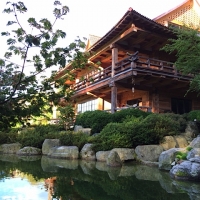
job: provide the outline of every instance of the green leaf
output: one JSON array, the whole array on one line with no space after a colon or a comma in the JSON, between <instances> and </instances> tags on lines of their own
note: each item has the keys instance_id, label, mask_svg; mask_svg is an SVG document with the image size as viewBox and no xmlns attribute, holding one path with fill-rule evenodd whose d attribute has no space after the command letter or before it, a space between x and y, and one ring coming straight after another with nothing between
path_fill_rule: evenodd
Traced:
<instances>
[{"instance_id":1,"label":"green leaf","mask_svg":"<svg viewBox=\"0 0 200 200\"><path fill-rule=\"evenodd\" d=\"M8 32L1 32L1 35L4 36L9 36L11 34Z\"/></svg>"},{"instance_id":2,"label":"green leaf","mask_svg":"<svg viewBox=\"0 0 200 200\"><path fill-rule=\"evenodd\" d=\"M16 40L11 38L10 37L7 41L8 46L9 45L12 45L16 43Z\"/></svg>"},{"instance_id":3,"label":"green leaf","mask_svg":"<svg viewBox=\"0 0 200 200\"><path fill-rule=\"evenodd\" d=\"M14 21L8 21L7 26L11 25L18 22Z\"/></svg>"}]
</instances>

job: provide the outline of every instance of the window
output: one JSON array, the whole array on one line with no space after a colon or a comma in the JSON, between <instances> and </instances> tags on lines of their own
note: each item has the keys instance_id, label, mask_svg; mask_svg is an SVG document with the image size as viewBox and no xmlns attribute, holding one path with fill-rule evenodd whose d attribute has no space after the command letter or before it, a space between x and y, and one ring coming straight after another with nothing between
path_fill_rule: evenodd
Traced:
<instances>
[{"instance_id":1,"label":"window","mask_svg":"<svg viewBox=\"0 0 200 200\"><path fill-rule=\"evenodd\" d=\"M171 101L171 109L173 113L178 114L182 114L187 113L191 111L192 104L191 100L184 99L180 99L172 98Z\"/></svg>"},{"instance_id":2,"label":"window","mask_svg":"<svg viewBox=\"0 0 200 200\"><path fill-rule=\"evenodd\" d=\"M98 101L98 99L94 99L96 100L90 100L92 101L85 102L81 104L78 104L78 108L77 112L80 113L82 113L86 111L92 111L97 109Z\"/></svg>"}]
</instances>

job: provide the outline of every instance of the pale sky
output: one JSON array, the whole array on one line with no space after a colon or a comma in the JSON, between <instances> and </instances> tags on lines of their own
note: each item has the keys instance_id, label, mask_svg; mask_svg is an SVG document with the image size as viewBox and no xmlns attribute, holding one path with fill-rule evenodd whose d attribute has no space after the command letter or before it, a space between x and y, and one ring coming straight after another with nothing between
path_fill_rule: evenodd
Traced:
<instances>
[{"instance_id":1,"label":"pale sky","mask_svg":"<svg viewBox=\"0 0 200 200\"><path fill-rule=\"evenodd\" d=\"M185 1L186 0L61 0L62 4L69 7L70 11L64 19L60 21L56 24L56 28L63 30L67 33L67 37L64 39L62 44L67 44L73 41L77 36L84 37L88 38L89 34L98 36L102 36L106 34L122 17L130 7L131 7L138 12L143 15L151 19L171 9L176 6ZM23 23L29 17L35 17L36 19L47 18L53 20L52 7L54 0L17 0L19 1L23 1L28 9L28 15L23 14L21 19ZM10 15L0 12L0 32L7 31L7 27L5 26L8 20L13 20L11 14ZM0 36L0 58L2 58L7 48L6 43L5 37ZM4 9L8 0L0 0L0 10ZM13 2L12 0L9 1Z\"/></svg>"}]
</instances>

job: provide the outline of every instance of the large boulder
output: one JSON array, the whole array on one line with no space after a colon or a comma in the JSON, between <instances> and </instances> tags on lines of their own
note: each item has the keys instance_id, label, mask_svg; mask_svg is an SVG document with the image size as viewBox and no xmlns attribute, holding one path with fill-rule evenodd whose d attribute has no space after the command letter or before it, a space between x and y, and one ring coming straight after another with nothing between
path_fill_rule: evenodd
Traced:
<instances>
[{"instance_id":1,"label":"large boulder","mask_svg":"<svg viewBox=\"0 0 200 200\"><path fill-rule=\"evenodd\" d=\"M165 151L171 149L172 148L176 148L177 146L176 147L177 144L175 138L172 136L166 136L162 139L164 140L159 144L163 147L163 151L164 149Z\"/></svg>"},{"instance_id":2,"label":"large boulder","mask_svg":"<svg viewBox=\"0 0 200 200\"><path fill-rule=\"evenodd\" d=\"M45 155L49 154L49 153L52 148L60 146L60 140L58 139L45 139L42 146L42 154Z\"/></svg>"},{"instance_id":3,"label":"large boulder","mask_svg":"<svg viewBox=\"0 0 200 200\"><path fill-rule=\"evenodd\" d=\"M112 149L112 150L117 152L120 158L120 160L124 162L125 161L130 160L134 160L135 158L135 151L134 149L126 148L116 148Z\"/></svg>"},{"instance_id":4,"label":"large boulder","mask_svg":"<svg viewBox=\"0 0 200 200\"><path fill-rule=\"evenodd\" d=\"M180 148L174 148L170 149L166 151L164 151L160 154L159 159L159 169L168 170L172 169L171 168L171 164L175 161L176 155L176 153L179 151L184 152L187 150Z\"/></svg>"},{"instance_id":5,"label":"large boulder","mask_svg":"<svg viewBox=\"0 0 200 200\"><path fill-rule=\"evenodd\" d=\"M92 144L85 144L82 149L80 153L80 155L81 159L86 160L96 160L95 152L92 150Z\"/></svg>"},{"instance_id":6,"label":"large boulder","mask_svg":"<svg viewBox=\"0 0 200 200\"><path fill-rule=\"evenodd\" d=\"M100 151L96 152L96 157L97 161L107 162L105 161L107 160L109 153L110 155L110 151Z\"/></svg>"},{"instance_id":7,"label":"large boulder","mask_svg":"<svg viewBox=\"0 0 200 200\"><path fill-rule=\"evenodd\" d=\"M107 159L106 162L107 165L113 167L117 167L122 166L122 161L121 161L119 156L117 152L112 150L111 150L110 154L109 154Z\"/></svg>"},{"instance_id":8,"label":"large boulder","mask_svg":"<svg viewBox=\"0 0 200 200\"><path fill-rule=\"evenodd\" d=\"M184 133L181 134L186 138L186 140L189 142L191 142L193 139L194 138L198 135L199 132L198 127L196 122L193 122L192 121L188 122L188 123Z\"/></svg>"},{"instance_id":9,"label":"large boulder","mask_svg":"<svg viewBox=\"0 0 200 200\"><path fill-rule=\"evenodd\" d=\"M48 155L48 156L57 158L70 159L78 159L79 157L79 150L77 146L59 146L61 147L56 147L51 149L51 151Z\"/></svg>"},{"instance_id":10,"label":"large boulder","mask_svg":"<svg viewBox=\"0 0 200 200\"><path fill-rule=\"evenodd\" d=\"M4 144L0 145L0 153L5 154L15 154L20 150L21 146L21 144L19 143L14 143L10 144Z\"/></svg>"},{"instance_id":11,"label":"large boulder","mask_svg":"<svg viewBox=\"0 0 200 200\"><path fill-rule=\"evenodd\" d=\"M185 137L181 135L176 135L178 136L174 136L174 138L177 144L177 148L184 148L188 146L189 144Z\"/></svg>"},{"instance_id":12,"label":"large boulder","mask_svg":"<svg viewBox=\"0 0 200 200\"><path fill-rule=\"evenodd\" d=\"M41 149L33 147L25 147L21 149L16 153L19 155L40 155L42 153L41 150Z\"/></svg>"},{"instance_id":13,"label":"large boulder","mask_svg":"<svg viewBox=\"0 0 200 200\"><path fill-rule=\"evenodd\" d=\"M200 156L200 148L194 148L190 150L187 155L187 156L188 161L191 157L192 158Z\"/></svg>"},{"instance_id":14,"label":"large boulder","mask_svg":"<svg viewBox=\"0 0 200 200\"><path fill-rule=\"evenodd\" d=\"M163 147L159 145L140 145L142 146L137 146L135 150L135 152L137 156L137 160L146 161L157 162L161 153L163 152Z\"/></svg>"},{"instance_id":15,"label":"large boulder","mask_svg":"<svg viewBox=\"0 0 200 200\"><path fill-rule=\"evenodd\" d=\"M199 135L195 138L194 138L190 144L191 147L194 148L200 148L200 135Z\"/></svg>"},{"instance_id":16,"label":"large boulder","mask_svg":"<svg viewBox=\"0 0 200 200\"><path fill-rule=\"evenodd\" d=\"M86 134L91 135L91 128L83 128L83 127L79 125L75 125L74 130L74 132L81 132Z\"/></svg>"},{"instance_id":17,"label":"large boulder","mask_svg":"<svg viewBox=\"0 0 200 200\"><path fill-rule=\"evenodd\" d=\"M190 180L199 181L200 179L200 157L196 157L182 162L181 163L174 166L173 167L170 171L170 175L174 178L180 180Z\"/></svg>"}]
</instances>

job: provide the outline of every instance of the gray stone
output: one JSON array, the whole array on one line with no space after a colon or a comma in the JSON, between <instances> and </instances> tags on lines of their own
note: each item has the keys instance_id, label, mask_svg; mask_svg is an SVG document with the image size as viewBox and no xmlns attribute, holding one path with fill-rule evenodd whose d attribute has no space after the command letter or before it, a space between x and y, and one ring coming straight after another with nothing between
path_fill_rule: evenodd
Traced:
<instances>
[{"instance_id":1,"label":"gray stone","mask_svg":"<svg viewBox=\"0 0 200 200\"><path fill-rule=\"evenodd\" d=\"M177 143L176 142L174 137L172 136L166 136L162 139L164 140L159 144L163 147L163 151L164 149L165 151L171 149L172 148L176 148Z\"/></svg>"},{"instance_id":2,"label":"gray stone","mask_svg":"<svg viewBox=\"0 0 200 200\"><path fill-rule=\"evenodd\" d=\"M194 148L188 152L187 157L188 161L191 157L192 158L199 156L200 156L200 148Z\"/></svg>"},{"instance_id":3,"label":"gray stone","mask_svg":"<svg viewBox=\"0 0 200 200\"><path fill-rule=\"evenodd\" d=\"M49 153L51 149L51 148L60 146L60 140L58 139L45 139L42 146L42 154L45 155L49 154Z\"/></svg>"},{"instance_id":4,"label":"gray stone","mask_svg":"<svg viewBox=\"0 0 200 200\"><path fill-rule=\"evenodd\" d=\"M119 167L120 166L121 168L122 164L122 161L121 161L119 156L117 152L112 150L108 156L107 161L106 159L106 163L108 166L115 167Z\"/></svg>"},{"instance_id":5,"label":"gray stone","mask_svg":"<svg viewBox=\"0 0 200 200\"><path fill-rule=\"evenodd\" d=\"M78 132L79 130L83 128L81 125L75 125L74 128L74 132Z\"/></svg>"},{"instance_id":6,"label":"gray stone","mask_svg":"<svg viewBox=\"0 0 200 200\"><path fill-rule=\"evenodd\" d=\"M18 151L19 149L20 151L21 145L20 143L13 143L11 144L4 144L0 145L0 153L5 154L16 154Z\"/></svg>"},{"instance_id":7,"label":"gray stone","mask_svg":"<svg viewBox=\"0 0 200 200\"><path fill-rule=\"evenodd\" d=\"M120 160L124 162L125 161L130 160L134 160L135 158L135 154L134 156L135 152L134 149L126 148L116 148L112 149L112 150L117 152L120 158Z\"/></svg>"},{"instance_id":8,"label":"gray stone","mask_svg":"<svg viewBox=\"0 0 200 200\"><path fill-rule=\"evenodd\" d=\"M110 155L110 151L100 151L96 152L96 157L97 161L107 162L105 161L107 160L109 153Z\"/></svg>"},{"instance_id":9,"label":"gray stone","mask_svg":"<svg viewBox=\"0 0 200 200\"><path fill-rule=\"evenodd\" d=\"M48 155L48 156L57 158L70 159L78 159L79 157L79 150L77 146L59 146L61 147L53 148L53 152L52 150Z\"/></svg>"},{"instance_id":10,"label":"gray stone","mask_svg":"<svg viewBox=\"0 0 200 200\"><path fill-rule=\"evenodd\" d=\"M196 122L194 122L190 121L190 123L189 121L185 130L185 133L183 134L187 140L187 141L191 142L189 141L193 141L191 140L197 136L199 132Z\"/></svg>"},{"instance_id":11,"label":"gray stone","mask_svg":"<svg viewBox=\"0 0 200 200\"><path fill-rule=\"evenodd\" d=\"M142 146L137 146L135 150L135 152L137 156L137 160L147 161L156 162L158 161L160 155L163 151L163 147L159 145L140 145Z\"/></svg>"},{"instance_id":12,"label":"gray stone","mask_svg":"<svg viewBox=\"0 0 200 200\"><path fill-rule=\"evenodd\" d=\"M91 144L85 144L82 149L80 153L80 155L81 159L86 160L96 160L96 156L94 151L92 150L92 146L94 145Z\"/></svg>"},{"instance_id":13,"label":"gray stone","mask_svg":"<svg viewBox=\"0 0 200 200\"><path fill-rule=\"evenodd\" d=\"M191 147L194 148L200 148L200 135L197 136L197 137L193 139L193 140L190 144Z\"/></svg>"},{"instance_id":14,"label":"gray stone","mask_svg":"<svg viewBox=\"0 0 200 200\"><path fill-rule=\"evenodd\" d=\"M171 164L174 162L176 155L176 153L179 151L185 152L186 151L185 149L177 148L173 148L171 149L170 149L166 151L164 151L160 154L159 159L159 169L168 170L172 169L171 168Z\"/></svg>"},{"instance_id":15,"label":"gray stone","mask_svg":"<svg viewBox=\"0 0 200 200\"><path fill-rule=\"evenodd\" d=\"M25 147L21 149L16 153L19 155L40 155L42 153L41 149L33 147Z\"/></svg>"},{"instance_id":16,"label":"gray stone","mask_svg":"<svg viewBox=\"0 0 200 200\"><path fill-rule=\"evenodd\" d=\"M196 158L192 158L189 160L184 161L179 164L175 165L170 171L170 175L175 179L180 180L192 180L199 181L200 179L200 157L194 157Z\"/></svg>"}]
</instances>

